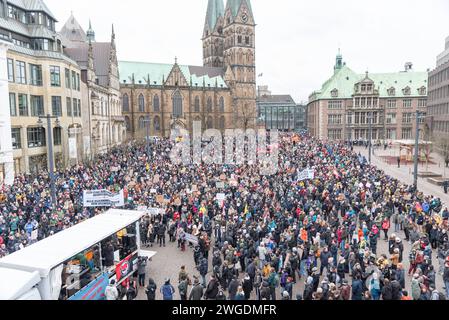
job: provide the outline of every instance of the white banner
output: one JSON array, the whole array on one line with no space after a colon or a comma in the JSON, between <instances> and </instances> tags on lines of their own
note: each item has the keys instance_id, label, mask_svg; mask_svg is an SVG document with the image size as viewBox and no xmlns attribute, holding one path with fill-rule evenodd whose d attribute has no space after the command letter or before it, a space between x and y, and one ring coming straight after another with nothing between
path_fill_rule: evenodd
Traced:
<instances>
[{"instance_id":1,"label":"white banner","mask_svg":"<svg viewBox=\"0 0 449 320\"><path fill-rule=\"evenodd\" d=\"M216 200L219 201L224 201L226 199L226 195L224 193L220 193L216 195Z\"/></svg>"},{"instance_id":2,"label":"white banner","mask_svg":"<svg viewBox=\"0 0 449 320\"><path fill-rule=\"evenodd\" d=\"M69 149L69 155L70 159L76 159L78 158L77 151L77 141L76 137L72 137L68 139Z\"/></svg>"},{"instance_id":3,"label":"white banner","mask_svg":"<svg viewBox=\"0 0 449 320\"><path fill-rule=\"evenodd\" d=\"M107 190L91 190L89 191L83 191L83 203L84 207L119 207L124 206L124 193L122 189L117 195Z\"/></svg>"},{"instance_id":4,"label":"white banner","mask_svg":"<svg viewBox=\"0 0 449 320\"><path fill-rule=\"evenodd\" d=\"M185 233L185 237L186 241L191 243L195 245L199 244L198 243L198 237L194 236L191 234Z\"/></svg>"},{"instance_id":5,"label":"white banner","mask_svg":"<svg viewBox=\"0 0 449 320\"><path fill-rule=\"evenodd\" d=\"M313 180L315 177L315 171L312 169L307 169L298 174L298 181L311 180Z\"/></svg>"}]
</instances>

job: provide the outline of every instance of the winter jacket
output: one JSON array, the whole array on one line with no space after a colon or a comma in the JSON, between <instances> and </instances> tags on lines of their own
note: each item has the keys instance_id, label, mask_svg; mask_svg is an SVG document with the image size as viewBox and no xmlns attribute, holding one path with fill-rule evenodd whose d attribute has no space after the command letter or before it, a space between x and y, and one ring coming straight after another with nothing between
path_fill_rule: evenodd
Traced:
<instances>
[{"instance_id":1,"label":"winter jacket","mask_svg":"<svg viewBox=\"0 0 449 320\"><path fill-rule=\"evenodd\" d=\"M199 284L194 285L192 289L191 290L190 294L189 299L190 300L198 301L202 299L204 290L201 284L197 283Z\"/></svg>"}]
</instances>

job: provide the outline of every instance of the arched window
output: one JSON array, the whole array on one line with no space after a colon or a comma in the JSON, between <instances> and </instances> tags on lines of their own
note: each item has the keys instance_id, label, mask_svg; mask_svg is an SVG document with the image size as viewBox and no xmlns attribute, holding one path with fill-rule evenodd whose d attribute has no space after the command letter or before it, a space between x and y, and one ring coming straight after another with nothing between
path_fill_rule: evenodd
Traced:
<instances>
[{"instance_id":1,"label":"arched window","mask_svg":"<svg viewBox=\"0 0 449 320\"><path fill-rule=\"evenodd\" d=\"M219 128L222 130L226 129L225 128L225 117L223 116L221 116L219 120Z\"/></svg>"},{"instance_id":2,"label":"arched window","mask_svg":"<svg viewBox=\"0 0 449 320\"><path fill-rule=\"evenodd\" d=\"M210 96L207 101L207 111L208 113L212 113L213 112L212 108L213 109L212 99Z\"/></svg>"},{"instance_id":3,"label":"arched window","mask_svg":"<svg viewBox=\"0 0 449 320\"><path fill-rule=\"evenodd\" d=\"M225 112L224 99L223 97L220 97L219 102L219 112L223 113Z\"/></svg>"},{"instance_id":4,"label":"arched window","mask_svg":"<svg viewBox=\"0 0 449 320\"><path fill-rule=\"evenodd\" d=\"M139 119L139 129L144 129L145 127L145 120L143 116L142 115Z\"/></svg>"},{"instance_id":5,"label":"arched window","mask_svg":"<svg viewBox=\"0 0 449 320\"><path fill-rule=\"evenodd\" d=\"M173 95L172 99L173 107L173 116L176 117L181 117L183 114L182 96L179 91L176 91Z\"/></svg>"},{"instance_id":6,"label":"arched window","mask_svg":"<svg viewBox=\"0 0 449 320\"><path fill-rule=\"evenodd\" d=\"M207 129L212 129L213 127L213 119L210 115L207 119L207 124L206 122Z\"/></svg>"},{"instance_id":7,"label":"arched window","mask_svg":"<svg viewBox=\"0 0 449 320\"><path fill-rule=\"evenodd\" d=\"M159 116L155 116L153 122L153 126L155 131L160 131L161 124L160 123L160 118Z\"/></svg>"},{"instance_id":8,"label":"arched window","mask_svg":"<svg viewBox=\"0 0 449 320\"><path fill-rule=\"evenodd\" d=\"M155 95L153 99L153 104L154 112L160 112L160 101L158 95Z\"/></svg>"},{"instance_id":9,"label":"arched window","mask_svg":"<svg viewBox=\"0 0 449 320\"><path fill-rule=\"evenodd\" d=\"M123 99L122 106L123 112L129 112L129 98L127 94L126 93L123 95Z\"/></svg>"},{"instance_id":10,"label":"arched window","mask_svg":"<svg viewBox=\"0 0 449 320\"><path fill-rule=\"evenodd\" d=\"M198 96L195 97L194 112L199 113L200 111L200 100Z\"/></svg>"},{"instance_id":11,"label":"arched window","mask_svg":"<svg viewBox=\"0 0 449 320\"><path fill-rule=\"evenodd\" d=\"M131 125L130 118L127 116L125 116L125 121L126 129L127 131L131 131Z\"/></svg>"},{"instance_id":12,"label":"arched window","mask_svg":"<svg viewBox=\"0 0 449 320\"><path fill-rule=\"evenodd\" d=\"M144 94L140 94L138 99L139 105L139 112L145 112L145 99L143 95Z\"/></svg>"}]
</instances>

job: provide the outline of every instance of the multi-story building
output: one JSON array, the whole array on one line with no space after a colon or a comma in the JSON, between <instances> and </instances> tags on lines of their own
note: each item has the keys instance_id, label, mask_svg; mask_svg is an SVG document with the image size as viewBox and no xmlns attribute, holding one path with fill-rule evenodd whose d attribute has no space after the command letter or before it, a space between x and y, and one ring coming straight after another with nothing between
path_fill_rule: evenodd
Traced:
<instances>
[{"instance_id":1,"label":"multi-story building","mask_svg":"<svg viewBox=\"0 0 449 320\"><path fill-rule=\"evenodd\" d=\"M4 183L7 185L12 185L14 180L14 166L11 131L11 120L9 108L5 107L9 105L9 101L8 78L7 69L3 67L4 68L0 68L0 106L4 106L0 110L0 134L2 138L0 142L0 184ZM7 51L11 43L0 39L0 66L7 66Z\"/></svg>"},{"instance_id":2,"label":"multi-story building","mask_svg":"<svg viewBox=\"0 0 449 320\"><path fill-rule=\"evenodd\" d=\"M445 51L437 57L437 68L429 73L429 93L428 110L426 122L431 130L433 140L438 144L437 148L441 148L440 144L443 142L445 146L445 153L449 153L449 37L446 38ZM447 142L439 141L444 137L446 138Z\"/></svg>"},{"instance_id":3,"label":"multi-story building","mask_svg":"<svg viewBox=\"0 0 449 320\"><path fill-rule=\"evenodd\" d=\"M258 122L262 128L269 130L277 129L283 131L300 131L306 129L304 125L305 115L305 110L304 106L298 105L290 95L272 95L266 86L258 89L259 92L257 100L257 106Z\"/></svg>"},{"instance_id":4,"label":"multi-story building","mask_svg":"<svg viewBox=\"0 0 449 320\"><path fill-rule=\"evenodd\" d=\"M123 110L127 129L134 138L146 136L147 125L149 125L150 135L157 136L170 136L170 130L176 126L192 131L193 121L202 121L204 129L211 128L222 130L230 128L253 128L256 124L255 41L255 23L250 0L228 0L225 8L222 0L209 0L203 34L203 66L195 66L179 65L176 60L174 64L163 64L119 61L120 80Z\"/></svg>"},{"instance_id":5,"label":"multi-story building","mask_svg":"<svg viewBox=\"0 0 449 320\"><path fill-rule=\"evenodd\" d=\"M309 98L308 111L308 129L312 135L323 139L340 140L368 140L370 136L369 132L370 122L372 129L372 139L386 141L414 139L416 130L416 120L415 116L417 109L425 114L427 103L427 92L428 72L413 72L411 63L407 63L404 71L392 73L382 73L376 74L367 72L363 75L355 73L343 61L342 54L337 55L333 76L323 84L321 90L312 93ZM426 137L426 130L421 130L421 139ZM423 119L418 120L423 123Z\"/></svg>"},{"instance_id":6,"label":"multi-story building","mask_svg":"<svg viewBox=\"0 0 449 320\"><path fill-rule=\"evenodd\" d=\"M95 155L107 152L110 148L121 144L126 138L126 129L125 122L122 112L117 57L114 28L112 26L111 40L107 42L96 42L95 33L90 24L86 33L72 14L67 21L60 32L65 53L79 64L81 71L81 80L88 87L82 99L84 114L83 120L84 132L83 142L85 158L90 158Z\"/></svg>"},{"instance_id":7,"label":"multi-story building","mask_svg":"<svg viewBox=\"0 0 449 320\"><path fill-rule=\"evenodd\" d=\"M81 110L82 89L81 78L81 71L77 63L64 54L60 36L55 30L56 19L42 0L29 1L9 0L0 0L0 37L12 43L7 54L6 68L9 84L9 106L12 128L11 130L15 173L34 173L47 167L47 128L46 121L39 122L39 117L49 114L56 117L52 122L51 132L54 144L54 153L56 168L61 168L69 164L69 158L75 158L81 155L80 145L81 133L72 130L79 127L82 131Z\"/></svg>"}]
</instances>

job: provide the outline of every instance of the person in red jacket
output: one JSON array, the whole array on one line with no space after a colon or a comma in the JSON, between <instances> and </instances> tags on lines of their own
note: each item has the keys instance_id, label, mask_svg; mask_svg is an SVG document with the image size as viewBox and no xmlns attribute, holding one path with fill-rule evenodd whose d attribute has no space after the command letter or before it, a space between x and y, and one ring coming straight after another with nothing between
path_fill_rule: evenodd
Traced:
<instances>
[{"instance_id":1,"label":"person in red jacket","mask_svg":"<svg viewBox=\"0 0 449 320\"><path fill-rule=\"evenodd\" d=\"M390 227L390 220L387 218L385 218L382 223L382 229L384 232L384 240L388 241L388 231Z\"/></svg>"}]
</instances>

